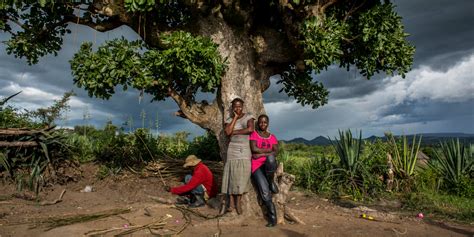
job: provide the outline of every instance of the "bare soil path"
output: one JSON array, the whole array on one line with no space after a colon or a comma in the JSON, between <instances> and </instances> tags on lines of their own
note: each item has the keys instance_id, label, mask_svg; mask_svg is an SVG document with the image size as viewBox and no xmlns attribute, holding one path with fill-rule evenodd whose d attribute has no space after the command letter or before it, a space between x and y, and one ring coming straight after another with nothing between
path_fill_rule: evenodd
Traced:
<instances>
[{"instance_id":1,"label":"bare soil path","mask_svg":"<svg viewBox=\"0 0 474 237\"><path fill-rule=\"evenodd\" d=\"M4 198L0 202L0 237L13 236L84 236L91 231L117 229L99 236L113 236L135 227L153 223L161 223L162 229L145 229L134 232L125 236L153 236L158 233L166 236L182 229L187 222L181 211L175 209L173 205L160 204L150 199L148 195L166 198L173 198L173 196L163 191L159 179L155 177L142 178L132 174L98 180L95 175L98 167L86 164L83 168L83 178L65 186L58 185L46 188L40 195L41 201L52 201L58 198L64 189L67 189L60 203L44 206L35 201L26 200L28 196L23 192L19 193L14 185L0 182L0 196ZM260 216L242 217L230 214L218 219L207 219L188 214L190 222L179 235L195 237L202 236L238 236L249 237L254 236L263 237L294 236L439 236L474 236L474 223L464 225L431 220L429 217L422 219L403 213L378 211L372 212L360 208L348 208L335 205L324 199L298 192L292 192L288 204L306 225L286 224L271 228L265 227L266 221ZM126 209L127 213L112 216L92 221L62 226L48 230L45 224L32 224L53 217L64 217L95 213L118 209ZM207 207L197 208L200 213L207 215L215 215L218 211ZM375 220L359 218L363 212L373 216ZM87 184L93 186L93 192L81 192ZM164 218L168 218L160 222Z\"/></svg>"}]
</instances>

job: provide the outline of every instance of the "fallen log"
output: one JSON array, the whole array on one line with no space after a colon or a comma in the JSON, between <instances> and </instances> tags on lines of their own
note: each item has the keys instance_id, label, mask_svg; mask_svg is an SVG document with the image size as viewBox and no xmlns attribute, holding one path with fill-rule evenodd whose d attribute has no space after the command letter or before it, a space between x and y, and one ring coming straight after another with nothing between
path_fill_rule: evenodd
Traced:
<instances>
[{"instance_id":1,"label":"fallen log","mask_svg":"<svg viewBox=\"0 0 474 237\"><path fill-rule=\"evenodd\" d=\"M55 128L55 126L51 126L43 129L38 129L18 128L4 128L0 129L0 136L9 136L28 135L36 135L36 134L48 132Z\"/></svg>"},{"instance_id":2,"label":"fallen log","mask_svg":"<svg viewBox=\"0 0 474 237\"><path fill-rule=\"evenodd\" d=\"M6 141L0 141L0 147L34 147L40 145L35 141L14 141L10 142Z\"/></svg>"}]
</instances>

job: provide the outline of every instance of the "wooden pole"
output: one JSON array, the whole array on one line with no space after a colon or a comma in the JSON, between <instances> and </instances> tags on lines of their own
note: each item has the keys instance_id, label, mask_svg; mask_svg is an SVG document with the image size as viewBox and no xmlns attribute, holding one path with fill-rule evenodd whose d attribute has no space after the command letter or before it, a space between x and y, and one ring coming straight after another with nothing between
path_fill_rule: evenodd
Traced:
<instances>
[{"instance_id":1,"label":"wooden pole","mask_svg":"<svg viewBox=\"0 0 474 237\"><path fill-rule=\"evenodd\" d=\"M14 141L10 142L6 141L0 141L0 147L33 147L38 146L38 143L35 141Z\"/></svg>"}]
</instances>

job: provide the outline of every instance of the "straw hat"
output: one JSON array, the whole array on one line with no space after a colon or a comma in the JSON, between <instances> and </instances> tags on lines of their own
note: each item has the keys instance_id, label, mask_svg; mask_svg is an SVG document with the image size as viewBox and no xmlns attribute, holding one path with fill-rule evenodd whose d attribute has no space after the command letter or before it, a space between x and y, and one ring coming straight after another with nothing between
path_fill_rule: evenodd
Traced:
<instances>
[{"instance_id":1,"label":"straw hat","mask_svg":"<svg viewBox=\"0 0 474 237\"><path fill-rule=\"evenodd\" d=\"M201 159L198 158L194 155L190 155L186 158L185 163L183 166L184 167L196 166L200 161L201 163Z\"/></svg>"}]
</instances>

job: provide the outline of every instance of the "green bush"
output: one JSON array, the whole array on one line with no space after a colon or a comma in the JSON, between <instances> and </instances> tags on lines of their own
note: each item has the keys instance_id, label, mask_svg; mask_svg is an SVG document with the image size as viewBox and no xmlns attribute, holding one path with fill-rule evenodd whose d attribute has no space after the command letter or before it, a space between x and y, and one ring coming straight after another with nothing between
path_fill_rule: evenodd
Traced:
<instances>
[{"instance_id":1,"label":"green bush","mask_svg":"<svg viewBox=\"0 0 474 237\"><path fill-rule=\"evenodd\" d=\"M74 158L75 159L79 161L81 163L83 163L95 160L94 150L95 152L94 146L95 144L89 137L75 133L71 133L67 138L66 142L69 146L71 148L71 152Z\"/></svg>"},{"instance_id":2,"label":"green bush","mask_svg":"<svg viewBox=\"0 0 474 237\"><path fill-rule=\"evenodd\" d=\"M174 158L178 158L187 156L189 153L189 142L187 141L188 137L190 134L187 132L178 132L173 135L174 136L166 135L160 135L158 138L157 144L157 148L158 152L166 156L168 156Z\"/></svg>"},{"instance_id":3,"label":"green bush","mask_svg":"<svg viewBox=\"0 0 474 237\"><path fill-rule=\"evenodd\" d=\"M416 181L416 186L417 190L428 190L432 192L437 192L439 191L440 181L440 175L434 169L429 166L425 166L427 167L420 167L417 172Z\"/></svg>"},{"instance_id":4,"label":"green bush","mask_svg":"<svg viewBox=\"0 0 474 237\"><path fill-rule=\"evenodd\" d=\"M31 118L28 113L20 113L16 108L9 106L6 107L0 110L0 128L32 128L30 129L39 128L43 126L39 123L35 123Z\"/></svg>"},{"instance_id":5,"label":"green bush","mask_svg":"<svg viewBox=\"0 0 474 237\"><path fill-rule=\"evenodd\" d=\"M217 139L214 134L210 132L206 132L206 134L202 136L198 136L193 139L192 143L189 144L188 153L190 154L194 154L200 158L200 159L207 160L220 161L221 159L220 155L220 151Z\"/></svg>"},{"instance_id":6,"label":"green bush","mask_svg":"<svg viewBox=\"0 0 474 237\"><path fill-rule=\"evenodd\" d=\"M351 195L354 199L359 200L376 196L382 185L382 180L371 172L374 168L372 167L373 161L368 158L364 160L362 154L362 133L359 134L359 139L354 139L350 130L344 132L340 131L339 134L339 140L333 141L333 146L336 151L337 157L340 159L335 168L329 171L328 179L333 187L332 191L337 195Z\"/></svg>"},{"instance_id":7,"label":"green bush","mask_svg":"<svg viewBox=\"0 0 474 237\"><path fill-rule=\"evenodd\" d=\"M300 156L291 154L285 150L281 150L278 156L278 161L283 163L285 168L285 172L295 175L296 179L295 181L295 185L306 189L315 192L324 193L329 191L331 182L327 179L328 173L333 167L333 160L325 157L310 157L308 153L306 156Z\"/></svg>"},{"instance_id":8,"label":"green bush","mask_svg":"<svg viewBox=\"0 0 474 237\"><path fill-rule=\"evenodd\" d=\"M378 176L383 176L387 174L387 154L390 149L390 145L380 139L376 139L374 142L364 141L362 153L360 158L371 174Z\"/></svg>"}]
</instances>

